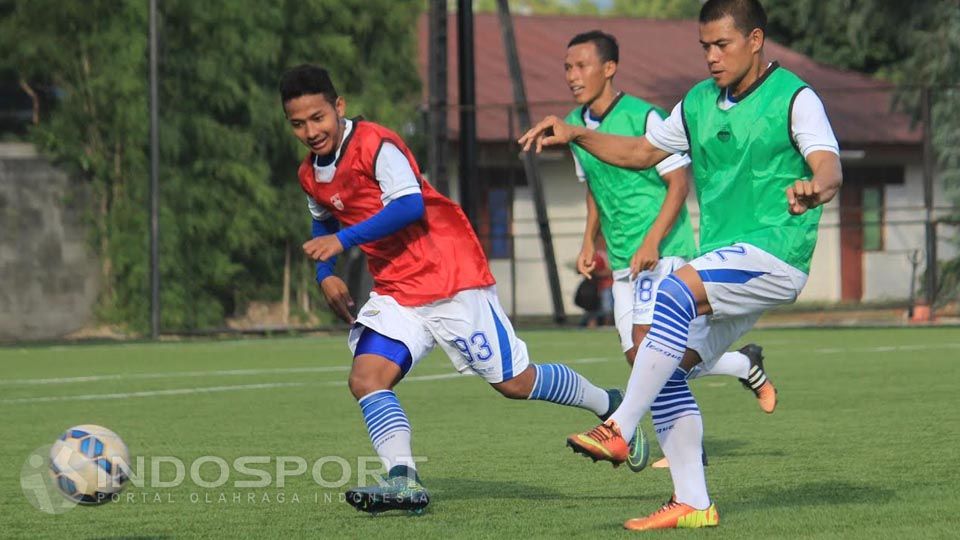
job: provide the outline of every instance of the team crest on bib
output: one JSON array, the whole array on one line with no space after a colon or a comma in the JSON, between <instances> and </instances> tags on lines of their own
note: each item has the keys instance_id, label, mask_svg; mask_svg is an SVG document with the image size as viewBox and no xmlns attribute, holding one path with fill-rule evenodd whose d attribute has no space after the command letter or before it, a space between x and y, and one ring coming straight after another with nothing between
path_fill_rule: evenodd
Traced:
<instances>
[{"instance_id":1,"label":"team crest on bib","mask_svg":"<svg viewBox=\"0 0 960 540\"><path fill-rule=\"evenodd\" d=\"M331 204L336 208L341 211L344 209L344 205L340 197L339 193L333 195L330 199Z\"/></svg>"}]
</instances>

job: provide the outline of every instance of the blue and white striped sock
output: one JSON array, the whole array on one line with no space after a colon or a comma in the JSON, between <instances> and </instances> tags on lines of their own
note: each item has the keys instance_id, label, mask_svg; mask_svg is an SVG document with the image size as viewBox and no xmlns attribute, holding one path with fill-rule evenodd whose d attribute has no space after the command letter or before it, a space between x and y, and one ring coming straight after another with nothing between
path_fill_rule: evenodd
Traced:
<instances>
[{"instance_id":1,"label":"blue and white striped sock","mask_svg":"<svg viewBox=\"0 0 960 540\"><path fill-rule=\"evenodd\" d=\"M705 480L702 455L703 425L700 411L687 383L687 373L678 366L651 406L651 414L658 441L669 462L676 500L698 509L706 509L710 503Z\"/></svg>"},{"instance_id":2,"label":"blue and white striped sock","mask_svg":"<svg viewBox=\"0 0 960 540\"><path fill-rule=\"evenodd\" d=\"M678 367L655 399L651 407L651 414L655 430L659 433L661 429L668 430L678 418L691 415L700 415L700 410L689 388L686 378L686 373L683 369Z\"/></svg>"},{"instance_id":3,"label":"blue and white striped sock","mask_svg":"<svg viewBox=\"0 0 960 540\"><path fill-rule=\"evenodd\" d=\"M368 394L358 401L367 427L368 433L375 449L388 471L397 465L405 465L412 469L416 469L412 458L411 443L411 429L408 419L395 394L392 390L380 390Z\"/></svg>"},{"instance_id":4,"label":"blue and white striped sock","mask_svg":"<svg viewBox=\"0 0 960 540\"><path fill-rule=\"evenodd\" d=\"M661 282L657 291L652 323L649 331L639 345L622 405L610 417L620 425L623 431L629 432L647 412L679 365L685 352L690 324L697 314L696 303L692 293L685 283L671 274Z\"/></svg>"},{"instance_id":5,"label":"blue and white striped sock","mask_svg":"<svg viewBox=\"0 0 960 540\"><path fill-rule=\"evenodd\" d=\"M608 412L610 399L607 391L596 386L567 366L562 364L545 364L541 365L533 364L536 373L536 377L532 391L528 399L535 400L542 400L563 405L578 407L590 410L599 416Z\"/></svg>"}]
</instances>

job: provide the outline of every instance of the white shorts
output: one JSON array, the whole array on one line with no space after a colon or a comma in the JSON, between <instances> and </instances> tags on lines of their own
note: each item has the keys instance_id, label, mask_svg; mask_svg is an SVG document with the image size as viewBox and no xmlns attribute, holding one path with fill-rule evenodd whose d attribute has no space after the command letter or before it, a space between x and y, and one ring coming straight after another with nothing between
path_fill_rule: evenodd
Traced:
<instances>
[{"instance_id":1,"label":"white shorts","mask_svg":"<svg viewBox=\"0 0 960 540\"><path fill-rule=\"evenodd\" d=\"M706 325L691 325L687 346L698 353L708 369L729 347L752 328L764 311L777 306L793 303L806 283L808 275L772 255L750 244L739 243L732 246L715 250L692 260L689 264L700 273L713 313L706 317Z\"/></svg>"},{"instance_id":2,"label":"white shorts","mask_svg":"<svg viewBox=\"0 0 960 540\"><path fill-rule=\"evenodd\" d=\"M383 335L402 342L406 345L412 357L411 369L439 343L459 372L472 371L491 384L507 381L524 371L530 365L526 344L516 336L511 323L502 309L494 286L484 288L470 289L459 292L451 298L416 307L401 306L392 297L371 293L370 298L359 311L356 323L348 336L348 345L353 353L364 327L370 328Z\"/></svg>"},{"instance_id":3,"label":"white shorts","mask_svg":"<svg viewBox=\"0 0 960 540\"><path fill-rule=\"evenodd\" d=\"M685 258L677 257L663 257L654 269L641 272L632 280L628 270L615 273L612 289L614 301L614 319L620 338L622 350L625 352L633 347L632 329L634 325L650 325L652 321L656 292L661 281L671 273L686 264Z\"/></svg>"}]
</instances>

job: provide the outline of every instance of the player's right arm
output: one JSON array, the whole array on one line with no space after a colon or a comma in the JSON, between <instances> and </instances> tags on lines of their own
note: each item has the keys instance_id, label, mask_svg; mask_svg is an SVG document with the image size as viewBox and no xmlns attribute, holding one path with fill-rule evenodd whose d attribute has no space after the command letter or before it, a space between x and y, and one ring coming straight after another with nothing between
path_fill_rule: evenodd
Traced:
<instances>
[{"instance_id":1,"label":"player's right arm","mask_svg":"<svg viewBox=\"0 0 960 540\"><path fill-rule=\"evenodd\" d=\"M591 280L591 275L595 267L595 239L600 229L599 211L589 186L587 185L586 195L587 215L587 219L582 243L582 247L577 259L577 271L586 278Z\"/></svg>"},{"instance_id":2,"label":"player's right arm","mask_svg":"<svg viewBox=\"0 0 960 540\"><path fill-rule=\"evenodd\" d=\"M672 154L652 145L645 137L630 137L601 133L584 127L567 124L555 116L549 116L528 131L518 140L525 152L533 148L537 153L541 153L543 147L564 144L576 144L606 163L619 167L633 169L646 169L654 166Z\"/></svg>"}]
</instances>

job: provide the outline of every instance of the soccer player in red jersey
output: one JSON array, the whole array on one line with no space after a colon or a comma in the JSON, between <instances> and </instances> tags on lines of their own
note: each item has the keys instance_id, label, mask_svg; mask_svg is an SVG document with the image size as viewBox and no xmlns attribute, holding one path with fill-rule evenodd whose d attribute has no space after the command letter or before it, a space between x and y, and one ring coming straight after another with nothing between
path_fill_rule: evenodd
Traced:
<instances>
[{"instance_id":1,"label":"soccer player in red jersey","mask_svg":"<svg viewBox=\"0 0 960 540\"><path fill-rule=\"evenodd\" d=\"M423 177L410 150L394 131L360 118L346 119L344 99L338 95L326 69L304 64L285 73L279 85L283 108L294 134L309 150L297 173L313 219L313 239L303 245L304 252L317 261L317 279L331 308L343 319L353 325L347 341L354 358L349 380L350 391L359 402L371 441L389 473L385 485L348 490L347 501L358 509L373 513L398 508L420 513L430 501L412 460L410 423L392 388L438 344L459 371L476 373L507 398L540 400L587 409L603 419L621 404L621 391L598 388L565 364L530 364L525 343L517 337L499 302L488 264L478 239L459 206L435 190ZM344 282L333 274L336 255L356 245L366 254L375 285L369 299L354 318L350 309L354 306Z\"/></svg>"}]
</instances>

